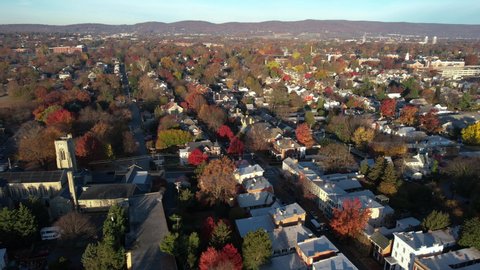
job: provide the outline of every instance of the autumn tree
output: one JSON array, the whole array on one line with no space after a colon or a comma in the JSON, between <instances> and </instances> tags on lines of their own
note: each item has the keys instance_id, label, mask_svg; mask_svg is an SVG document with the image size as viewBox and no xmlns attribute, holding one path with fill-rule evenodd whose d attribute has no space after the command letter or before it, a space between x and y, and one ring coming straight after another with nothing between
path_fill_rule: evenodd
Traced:
<instances>
[{"instance_id":1,"label":"autumn tree","mask_svg":"<svg viewBox=\"0 0 480 270\"><path fill-rule=\"evenodd\" d=\"M230 128L226 125L222 125L217 131L217 133L220 137L225 138L232 139L234 135Z\"/></svg>"},{"instance_id":2,"label":"autumn tree","mask_svg":"<svg viewBox=\"0 0 480 270\"><path fill-rule=\"evenodd\" d=\"M437 133L441 131L442 127L438 118L437 112L434 108L427 113L421 116L419 121L420 123L420 127L426 131L428 133Z\"/></svg>"},{"instance_id":3,"label":"autumn tree","mask_svg":"<svg viewBox=\"0 0 480 270\"><path fill-rule=\"evenodd\" d=\"M332 228L341 238L348 237L354 237L358 235L366 226L371 214L371 210L367 208L363 208L362 204L358 198L352 200L348 199L343 200L342 207L333 209L333 216L330 222Z\"/></svg>"},{"instance_id":4,"label":"autumn tree","mask_svg":"<svg viewBox=\"0 0 480 270\"><path fill-rule=\"evenodd\" d=\"M345 145L338 143L331 143L321 148L320 154L324 157L318 161L326 171L334 172L345 171L357 165L353 156Z\"/></svg>"},{"instance_id":5,"label":"autumn tree","mask_svg":"<svg viewBox=\"0 0 480 270\"><path fill-rule=\"evenodd\" d=\"M203 96L203 95L196 93L190 93L185 97L185 101L188 107L188 109L191 109L197 112L199 112L202 107L203 106L208 104Z\"/></svg>"},{"instance_id":6,"label":"autumn tree","mask_svg":"<svg viewBox=\"0 0 480 270\"><path fill-rule=\"evenodd\" d=\"M196 148L189 154L188 158L188 162L190 165L197 166L208 160L208 156L207 154L202 152L200 149Z\"/></svg>"},{"instance_id":7,"label":"autumn tree","mask_svg":"<svg viewBox=\"0 0 480 270\"><path fill-rule=\"evenodd\" d=\"M231 139L227 152L228 154L236 156L240 156L243 154L244 150L244 143L236 136Z\"/></svg>"},{"instance_id":8,"label":"autumn tree","mask_svg":"<svg viewBox=\"0 0 480 270\"><path fill-rule=\"evenodd\" d=\"M475 54L469 54L464 57L465 65L477 65L479 62L478 56Z\"/></svg>"},{"instance_id":9,"label":"autumn tree","mask_svg":"<svg viewBox=\"0 0 480 270\"><path fill-rule=\"evenodd\" d=\"M62 216L59 220L54 223L54 226L58 226L62 232L60 240L67 245L71 245L78 241L84 241L90 239L95 235L96 231L95 227L88 216L77 212L71 212Z\"/></svg>"},{"instance_id":10,"label":"autumn tree","mask_svg":"<svg viewBox=\"0 0 480 270\"><path fill-rule=\"evenodd\" d=\"M96 159L102 159L103 148L101 143L95 136L92 132L88 132L79 138L78 138L75 144L75 154L81 159L87 161L92 161Z\"/></svg>"},{"instance_id":11,"label":"autumn tree","mask_svg":"<svg viewBox=\"0 0 480 270\"><path fill-rule=\"evenodd\" d=\"M312 136L312 132L308 125L305 123L298 125L295 132L297 140L301 143L307 147L310 147L314 145L314 140Z\"/></svg>"},{"instance_id":12,"label":"autumn tree","mask_svg":"<svg viewBox=\"0 0 480 270\"><path fill-rule=\"evenodd\" d=\"M203 171L199 178L198 186L199 190L197 193L197 197L208 204L213 205L221 202L226 203L235 197L237 181L235 179L233 175L235 168L234 162L225 156L220 159L210 161Z\"/></svg>"},{"instance_id":13,"label":"autumn tree","mask_svg":"<svg viewBox=\"0 0 480 270\"><path fill-rule=\"evenodd\" d=\"M245 142L246 140L246 145L249 150L253 152L258 151L268 150L269 148L268 140L270 139L270 131L267 126L263 123L254 123L247 132L246 135Z\"/></svg>"},{"instance_id":14,"label":"autumn tree","mask_svg":"<svg viewBox=\"0 0 480 270\"><path fill-rule=\"evenodd\" d=\"M424 229L428 231L432 231L442 229L448 227L450 224L450 218L448 213L443 212L435 210L433 210L427 217L423 219L422 224L421 224Z\"/></svg>"},{"instance_id":15,"label":"autumn tree","mask_svg":"<svg viewBox=\"0 0 480 270\"><path fill-rule=\"evenodd\" d=\"M222 250L217 250L211 247L210 247L205 251L201 254L199 262L199 269L202 270L241 270L243 266L242 258L237 249L231 244L227 244Z\"/></svg>"},{"instance_id":16,"label":"autumn tree","mask_svg":"<svg viewBox=\"0 0 480 270\"><path fill-rule=\"evenodd\" d=\"M417 120L418 107L407 105L407 106L403 107L400 112L400 116L398 120L401 124L407 125L411 126L416 124Z\"/></svg>"},{"instance_id":17,"label":"autumn tree","mask_svg":"<svg viewBox=\"0 0 480 270\"><path fill-rule=\"evenodd\" d=\"M62 135L61 131L54 127L43 128L39 126L35 126L20 138L18 147L19 159L28 162L32 162L37 164L44 168L47 168L49 163L54 162L56 154L55 152L54 141Z\"/></svg>"},{"instance_id":18,"label":"autumn tree","mask_svg":"<svg viewBox=\"0 0 480 270\"><path fill-rule=\"evenodd\" d=\"M246 269L250 269L255 270L260 268L260 266L264 264L268 261L272 254L272 245L271 240L267 232L260 228L259 230L252 232L247 233L243 239L242 250L244 261L244 265Z\"/></svg>"},{"instance_id":19,"label":"autumn tree","mask_svg":"<svg viewBox=\"0 0 480 270\"><path fill-rule=\"evenodd\" d=\"M158 132L157 136L157 140L155 146L158 149L165 149L174 146L184 145L185 143L193 141L193 137L189 132L181 130L171 129L169 130L162 130Z\"/></svg>"},{"instance_id":20,"label":"autumn tree","mask_svg":"<svg viewBox=\"0 0 480 270\"><path fill-rule=\"evenodd\" d=\"M203 105L198 113L198 115L199 119L207 124L209 128L215 131L219 129L225 122L227 118L227 116L224 110L214 105Z\"/></svg>"},{"instance_id":21,"label":"autumn tree","mask_svg":"<svg viewBox=\"0 0 480 270\"><path fill-rule=\"evenodd\" d=\"M129 131L124 131L122 135L123 141L122 140L123 147L123 151L127 154L133 154L138 150L138 146L137 142L134 137L133 133Z\"/></svg>"},{"instance_id":22,"label":"autumn tree","mask_svg":"<svg viewBox=\"0 0 480 270\"><path fill-rule=\"evenodd\" d=\"M396 100L394 99L386 99L381 102L380 111L383 117L393 117L395 116L396 108Z\"/></svg>"},{"instance_id":23,"label":"autumn tree","mask_svg":"<svg viewBox=\"0 0 480 270\"><path fill-rule=\"evenodd\" d=\"M375 133L373 129L367 128L361 126L357 128L353 134L353 138L352 139L355 143L357 147L364 149L368 143L372 141L375 135Z\"/></svg>"},{"instance_id":24,"label":"autumn tree","mask_svg":"<svg viewBox=\"0 0 480 270\"><path fill-rule=\"evenodd\" d=\"M476 123L468 126L462 130L461 135L462 133L462 139L465 143L475 145L480 145L480 121Z\"/></svg>"}]
</instances>

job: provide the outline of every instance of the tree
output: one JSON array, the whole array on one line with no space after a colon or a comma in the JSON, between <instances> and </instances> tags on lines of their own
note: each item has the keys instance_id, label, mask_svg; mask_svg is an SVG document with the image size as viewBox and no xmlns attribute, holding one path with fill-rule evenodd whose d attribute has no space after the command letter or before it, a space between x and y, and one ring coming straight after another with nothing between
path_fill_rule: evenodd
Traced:
<instances>
[{"instance_id":1,"label":"tree","mask_svg":"<svg viewBox=\"0 0 480 270\"><path fill-rule=\"evenodd\" d=\"M408 106L403 107L400 113L399 122L402 124L411 126L415 124L417 122L417 118L418 108L414 106L406 105Z\"/></svg>"},{"instance_id":2,"label":"tree","mask_svg":"<svg viewBox=\"0 0 480 270\"><path fill-rule=\"evenodd\" d=\"M450 219L449 214L444 212L433 210L422 222L422 226L425 230L429 231L433 231L445 228L449 226L450 224Z\"/></svg>"},{"instance_id":3,"label":"tree","mask_svg":"<svg viewBox=\"0 0 480 270\"><path fill-rule=\"evenodd\" d=\"M367 144L373 140L375 136L375 131L372 129L361 126L357 128L353 134L353 138L352 139L354 143L355 141L356 146L360 148L365 148L366 144Z\"/></svg>"},{"instance_id":4,"label":"tree","mask_svg":"<svg viewBox=\"0 0 480 270\"><path fill-rule=\"evenodd\" d=\"M31 129L25 135L20 138L19 143L19 147L18 151L20 160L28 162L32 162L37 164L44 168L47 168L48 164L54 161L56 155L54 145L54 141L62 135L61 131L54 127L44 128L38 126Z\"/></svg>"},{"instance_id":5,"label":"tree","mask_svg":"<svg viewBox=\"0 0 480 270\"><path fill-rule=\"evenodd\" d=\"M48 125L61 124L65 124L70 125L75 119L74 115L72 113L65 109L61 109L56 111L49 114L47 119L46 120L46 124Z\"/></svg>"},{"instance_id":6,"label":"tree","mask_svg":"<svg viewBox=\"0 0 480 270\"><path fill-rule=\"evenodd\" d=\"M31 244L35 235L38 231L37 221L32 213L27 207L22 204L21 203L17 209L9 210L8 208L4 208L0 210L0 238L7 246L12 247L18 247L27 244Z\"/></svg>"},{"instance_id":7,"label":"tree","mask_svg":"<svg viewBox=\"0 0 480 270\"><path fill-rule=\"evenodd\" d=\"M160 250L163 252L176 257L180 255L182 250L181 246L180 248L181 242L179 239L180 235L176 232L174 233L170 232L166 235L165 235L160 244Z\"/></svg>"},{"instance_id":8,"label":"tree","mask_svg":"<svg viewBox=\"0 0 480 270\"><path fill-rule=\"evenodd\" d=\"M477 65L479 61L478 60L478 56L475 54L469 54L464 57L465 65Z\"/></svg>"},{"instance_id":9,"label":"tree","mask_svg":"<svg viewBox=\"0 0 480 270\"><path fill-rule=\"evenodd\" d=\"M305 113L305 122L310 126L308 127L312 127L315 123L316 122L315 119L313 112L309 111L308 111L306 112Z\"/></svg>"},{"instance_id":10,"label":"tree","mask_svg":"<svg viewBox=\"0 0 480 270\"><path fill-rule=\"evenodd\" d=\"M239 139L240 138L236 136L231 139L229 147L227 150L227 153L231 155L237 156L241 156L243 154L244 150L244 143Z\"/></svg>"},{"instance_id":11,"label":"tree","mask_svg":"<svg viewBox=\"0 0 480 270\"><path fill-rule=\"evenodd\" d=\"M390 195L390 196L394 195L397 191L399 184L398 176L397 175L393 164L392 163L388 163L385 168L382 175L381 180L381 182L378 188L378 191L386 195Z\"/></svg>"},{"instance_id":12,"label":"tree","mask_svg":"<svg viewBox=\"0 0 480 270\"><path fill-rule=\"evenodd\" d=\"M227 118L227 116L224 110L214 105L202 105L200 110L198 113L198 118L207 124L209 128L215 131L219 129L225 122Z\"/></svg>"},{"instance_id":13,"label":"tree","mask_svg":"<svg viewBox=\"0 0 480 270\"><path fill-rule=\"evenodd\" d=\"M138 147L137 141L136 141L132 132L128 131L124 131L122 135L123 139L123 151L127 154L133 154L137 151Z\"/></svg>"},{"instance_id":14,"label":"tree","mask_svg":"<svg viewBox=\"0 0 480 270\"><path fill-rule=\"evenodd\" d=\"M123 242L126 230L126 217L125 210L122 206L116 205L111 206L108 213L103 225L103 233L104 241L116 247L120 246Z\"/></svg>"},{"instance_id":15,"label":"tree","mask_svg":"<svg viewBox=\"0 0 480 270\"><path fill-rule=\"evenodd\" d=\"M480 218L476 217L466 221L462 227L461 232L460 239L458 242L461 246L472 247L477 248L475 249L480 249Z\"/></svg>"},{"instance_id":16,"label":"tree","mask_svg":"<svg viewBox=\"0 0 480 270\"><path fill-rule=\"evenodd\" d=\"M213 205L222 202L226 203L235 197L237 182L233 175L235 168L234 162L225 156L220 159L210 161L203 171L199 178L197 197L208 204Z\"/></svg>"},{"instance_id":17,"label":"tree","mask_svg":"<svg viewBox=\"0 0 480 270\"><path fill-rule=\"evenodd\" d=\"M125 252L123 248L116 249L112 246L107 243L103 242L98 242L97 244L93 243L88 245L84 253L83 253L81 261L85 269L94 270L120 270L124 269L125 265Z\"/></svg>"},{"instance_id":18,"label":"tree","mask_svg":"<svg viewBox=\"0 0 480 270\"><path fill-rule=\"evenodd\" d=\"M247 233L243 240L242 249L244 264L245 268L255 270L259 269L261 265L265 264L268 261L272 254L272 247L271 240L267 232L260 228L258 231L252 232Z\"/></svg>"},{"instance_id":19,"label":"tree","mask_svg":"<svg viewBox=\"0 0 480 270\"><path fill-rule=\"evenodd\" d=\"M172 146L184 145L185 143L193 141L193 137L189 132L181 130L172 129L170 130L162 130L158 132L157 136L157 140L155 146L158 149L164 149L168 148Z\"/></svg>"},{"instance_id":20,"label":"tree","mask_svg":"<svg viewBox=\"0 0 480 270\"><path fill-rule=\"evenodd\" d=\"M376 158L374 165L370 170L369 174L368 172L368 177L370 181L374 183L378 183L380 180L382 176L386 166L386 162L384 157L381 156Z\"/></svg>"},{"instance_id":21,"label":"tree","mask_svg":"<svg viewBox=\"0 0 480 270\"><path fill-rule=\"evenodd\" d=\"M231 241L232 237L232 231L229 225L224 222L223 220L219 220L214 227L210 237L209 245L218 249L224 246Z\"/></svg>"},{"instance_id":22,"label":"tree","mask_svg":"<svg viewBox=\"0 0 480 270\"><path fill-rule=\"evenodd\" d=\"M96 159L103 159L102 152L102 146L100 141L95 137L94 133L89 131L79 138L77 140L75 144L75 155L86 161L92 161Z\"/></svg>"},{"instance_id":23,"label":"tree","mask_svg":"<svg viewBox=\"0 0 480 270\"><path fill-rule=\"evenodd\" d=\"M351 168L356 166L357 164L353 156L345 145L338 143L331 143L321 148L321 153L323 157L319 162L326 171L335 172L341 171L345 171Z\"/></svg>"},{"instance_id":24,"label":"tree","mask_svg":"<svg viewBox=\"0 0 480 270\"><path fill-rule=\"evenodd\" d=\"M197 166L208 160L208 156L207 154L202 152L199 148L196 148L189 154L188 159L188 163L194 166Z\"/></svg>"},{"instance_id":25,"label":"tree","mask_svg":"<svg viewBox=\"0 0 480 270\"><path fill-rule=\"evenodd\" d=\"M241 270L243 265L241 256L236 248L231 244L227 244L223 249L219 251L211 247L201 254L199 262L199 270Z\"/></svg>"},{"instance_id":26,"label":"tree","mask_svg":"<svg viewBox=\"0 0 480 270\"><path fill-rule=\"evenodd\" d=\"M359 171L360 173L361 174L365 176L367 175L370 169L367 161L365 160L361 162L360 165Z\"/></svg>"},{"instance_id":27,"label":"tree","mask_svg":"<svg viewBox=\"0 0 480 270\"><path fill-rule=\"evenodd\" d=\"M352 199L354 200L345 199L342 204L341 208L335 208L333 211L333 217L330 222L330 224L334 231L341 237L354 237L360 233L366 226L371 214L371 209L363 208L359 198Z\"/></svg>"},{"instance_id":28,"label":"tree","mask_svg":"<svg viewBox=\"0 0 480 270\"><path fill-rule=\"evenodd\" d=\"M420 127L426 131L428 133L437 133L441 131L442 127L438 118L437 112L434 108L427 113L426 114L421 116L420 119Z\"/></svg>"},{"instance_id":29,"label":"tree","mask_svg":"<svg viewBox=\"0 0 480 270\"><path fill-rule=\"evenodd\" d=\"M476 123L468 126L462 130L461 135L462 133L462 139L465 143L470 144L476 145L480 145L480 121Z\"/></svg>"},{"instance_id":30,"label":"tree","mask_svg":"<svg viewBox=\"0 0 480 270\"><path fill-rule=\"evenodd\" d=\"M228 138L230 141L234 136L234 135L230 128L226 125L222 125L217 131L217 133L220 137L224 138Z\"/></svg>"},{"instance_id":31,"label":"tree","mask_svg":"<svg viewBox=\"0 0 480 270\"><path fill-rule=\"evenodd\" d=\"M54 226L58 226L62 231L61 236L61 241L65 243L66 245L70 245L79 241L84 241L89 239L95 236L96 230L89 217L83 214L76 212L71 212L62 216L59 220L54 223Z\"/></svg>"},{"instance_id":32,"label":"tree","mask_svg":"<svg viewBox=\"0 0 480 270\"><path fill-rule=\"evenodd\" d=\"M381 102L380 110L383 117L391 117L395 116L396 108L396 100L394 99L386 99Z\"/></svg>"},{"instance_id":33,"label":"tree","mask_svg":"<svg viewBox=\"0 0 480 270\"><path fill-rule=\"evenodd\" d=\"M313 139L311 130L306 123L304 123L299 125L298 125L295 132L297 140L301 143L305 145L306 147L310 147L314 145L314 139Z\"/></svg>"},{"instance_id":34,"label":"tree","mask_svg":"<svg viewBox=\"0 0 480 270\"><path fill-rule=\"evenodd\" d=\"M265 124L266 123L254 123L247 132L245 141L248 149L253 152L260 151L268 150L269 146L268 141L270 133L269 129L268 128Z\"/></svg>"}]
</instances>

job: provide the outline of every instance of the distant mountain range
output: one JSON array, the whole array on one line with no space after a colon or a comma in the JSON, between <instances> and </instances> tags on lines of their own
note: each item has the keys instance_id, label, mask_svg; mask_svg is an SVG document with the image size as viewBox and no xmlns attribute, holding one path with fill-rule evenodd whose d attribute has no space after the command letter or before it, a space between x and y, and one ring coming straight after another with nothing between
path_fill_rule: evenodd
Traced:
<instances>
[{"instance_id":1,"label":"distant mountain range","mask_svg":"<svg viewBox=\"0 0 480 270\"><path fill-rule=\"evenodd\" d=\"M302 21L270 21L254 23L244 23L234 22L217 24L203 21L183 21L171 23L153 22L148 22L131 25L82 24L64 25L66 26L33 24L12 24L0 25L0 33L24 32L61 33L80 33L107 34L122 33L153 34L199 34L222 35L252 35L285 34L324 37L341 37L345 38L362 36L366 33L368 35L379 35L394 34L403 35L436 36L440 38L480 38L480 25L441 24L425 23L381 22L334 20L306 20Z\"/></svg>"}]
</instances>

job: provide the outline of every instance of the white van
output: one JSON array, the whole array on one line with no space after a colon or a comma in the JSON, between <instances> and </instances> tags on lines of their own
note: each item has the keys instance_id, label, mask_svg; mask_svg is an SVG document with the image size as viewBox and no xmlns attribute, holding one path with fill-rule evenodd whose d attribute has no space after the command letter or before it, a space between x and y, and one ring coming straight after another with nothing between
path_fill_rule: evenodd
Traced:
<instances>
[{"instance_id":1,"label":"white van","mask_svg":"<svg viewBox=\"0 0 480 270\"><path fill-rule=\"evenodd\" d=\"M317 232L326 231L328 230L327 225L324 223L319 223L316 219L312 219L310 220L312 224Z\"/></svg>"},{"instance_id":2,"label":"white van","mask_svg":"<svg viewBox=\"0 0 480 270\"><path fill-rule=\"evenodd\" d=\"M40 230L41 238L41 240L52 240L60 238L61 234L61 231L59 227L54 226L52 227L45 227Z\"/></svg>"}]
</instances>

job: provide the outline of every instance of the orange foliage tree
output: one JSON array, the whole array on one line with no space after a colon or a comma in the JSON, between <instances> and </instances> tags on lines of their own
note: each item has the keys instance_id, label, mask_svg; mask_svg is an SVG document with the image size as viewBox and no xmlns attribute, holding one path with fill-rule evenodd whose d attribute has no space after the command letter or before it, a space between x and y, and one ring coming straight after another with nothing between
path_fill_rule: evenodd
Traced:
<instances>
[{"instance_id":1,"label":"orange foliage tree","mask_svg":"<svg viewBox=\"0 0 480 270\"><path fill-rule=\"evenodd\" d=\"M423 129L428 133L437 133L441 131L442 127L438 118L437 112L434 108L427 113L426 114L421 116L420 119L420 125L422 129Z\"/></svg>"},{"instance_id":2,"label":"orange foliage tree","mask_svg":"<svg viewBox=\"0 0 480 270\"><path fill-rule=\"evenodd\" d=\"M344 237L354 237L360 233L365 227L370 217L371 211L370 209L363 208L359 198L352 199L354 200L347 199L343 201L342 208L335 208L333 211L333 217L330 222L330 224L333 229L339 236Z\"/></svg>"},{"instance_id":3,"label":"orange foliage tree","mask_svg":"<svg viewBox=\"0 0 480 270\"><path fill-rule=\"evenodd\" d=\"M233 175L235 168L234 162L226 157L221 157L223 158L210 161L203 171L198 180L198 186L199 190L197 193L198 198L208 204L212 205L223 202L226 203L230 201L230 199L235 197L237 182Z\"/></svg>"},{"instance_id":4,"label":"orange foliage tree","mask_svg":"<svg viewBox=\"0 0 480 270\"><path fill-rule=\"evenodd\" d=\"M380 109L382 116L387 117L391 117L395 116L396 104L396 100L392 99L384 99L381 104Z\"/></svg>"},{"instance_id":5,"label":"orange foliage tree","mask_svg":"<svg viewBox=\"0 0 480 270\"><path fill-rule=\"evenodd\" d=\"M314 142L312 135L311 129L307 126L309 125L305 123L298 125L295 132L296 133L296 137L298 141L308 147L309 147L313 146Z\"/></svg>"},{"instance_id":6,"label":"orange foliage tree","mask_svg":"<svg viewBox=\"0 0 480 270\"><path fill-rule=\"evenodd\" d=\"M416 107L407 105L408 106L403 107L400 113L399 122L405 125L413 125L416 123L418 110Z\"/></svg>"}]
</instances>

